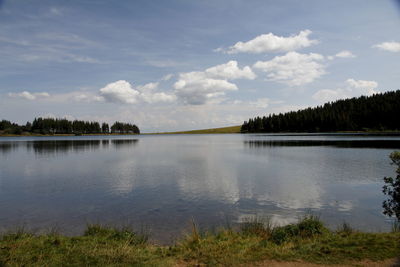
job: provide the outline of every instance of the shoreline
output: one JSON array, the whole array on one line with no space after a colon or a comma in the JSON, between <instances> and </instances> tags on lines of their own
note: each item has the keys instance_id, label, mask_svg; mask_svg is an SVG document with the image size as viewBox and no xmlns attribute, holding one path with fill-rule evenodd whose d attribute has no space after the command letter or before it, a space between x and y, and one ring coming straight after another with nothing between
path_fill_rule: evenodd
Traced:
<instances>
[{"instance_id":1,"label":"shoreline","mask_svg":"<svg viewBox=\"0 0 400 267\"><path fill-rule=\"evenodd\" d=\"M100 133L102 134L82 134L78 135L72 134L23 134L19 135L11 134L0 134L0 137L54 137L73 136L77 136L75 137L84 136L122 136L126 135L127 136L136 135L136 136L141 134L133 134L135 133L129 134L130 133L125 134L113 133L106 134Z\"/></svg>"},{"instance_id":2,"label":"shoreline","mask_svg":"<svg viewBox=\"0 0 400 267\"><path fill-rule=\"evenodd\" d=\"M126 136L149 135L192 135L215 134L238 134L249 135L256 134L276 136L326 136L342 135L374 136L400 136L400 131L347 131L325 132L278 132L274 133L270 132L251 132L241 133L240 131L236 131L237 125L232 127L216 128L211 129L195 130L187 131L167 132L145 133L136 134L136 133L115 133L81 134L78 135L74 134L19 134L21 135L13 134L0 134L0 138L3 137L47 137L78 136Z\"/></svg>"}]
</instances>

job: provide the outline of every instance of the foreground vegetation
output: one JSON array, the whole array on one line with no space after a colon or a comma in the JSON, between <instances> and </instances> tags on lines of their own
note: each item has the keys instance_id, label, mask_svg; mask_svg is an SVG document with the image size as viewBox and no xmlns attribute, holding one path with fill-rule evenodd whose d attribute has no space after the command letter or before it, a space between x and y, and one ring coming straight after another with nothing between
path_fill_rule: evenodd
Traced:
<instances>
[{"instance_id":1,"label":"foreground vegetation","mask_svg":"<svg viewBox=\"0 0 400 267\"><path fill-rule=\"evenodd\" d=\"M357 131L399 131L398 114L400 114L400 90L388 92L367 97L365 96L337 101L313 108L309 108L297 111L288 112L283 114L272 114L268 116L252 118L243 124L241 128L241 132L317 132Z\"/></svg>"},{"instance_id":2,"label":"foreground vegetation","mask_svg":"<svg viewBox=\"0 0 400 267\"><path fill-rule=\"evenodd\" d=\"M254 221L242 224L239 230L223 229L210 233L200 233L194 224L192 233L182 240L171 246L159 246L150 244L145 235L137 234L128 229L119 229L96 225L89 225L83 236L75 237L68 237L53 233L45 235L34 235L21 230L5 234L0 237L0 265L23 266L59 266L104 265L123 266L128 265L173 266L195 266L199 265L224 266L250 265L268 260L284 261L309 262L320 264L356 264L362 260L379 261L387 259L393 259L400 254L400 233L363 233L355 231L345 224L339 231L329 231L316 217L309 216L295 224L279 227L273 227L268 222Z\"/></svg>"},{"instance_id":3,"label":"foreground vegetation","mask_svg":"<svg viewBox=\"0 0 400 267\"><path fill-rule=\"evenodd\" d=\"M396 166L396 177L385 177L384 180L385 184L383 187L383 193L388 196L388 199L383 202L383 213L388 216L392 217L395 216L399 224L400 222L400 151L395 151L390 154L391 164Z\"/></svg>"}]
</instances>

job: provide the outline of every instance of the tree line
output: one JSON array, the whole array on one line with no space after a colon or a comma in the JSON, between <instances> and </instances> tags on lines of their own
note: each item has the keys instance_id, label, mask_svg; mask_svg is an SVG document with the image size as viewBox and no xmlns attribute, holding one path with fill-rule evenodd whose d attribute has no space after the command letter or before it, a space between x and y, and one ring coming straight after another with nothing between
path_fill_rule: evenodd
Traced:
<instances>
[{"instance_id":1,"label":"tree line","mask_svg":"<svg viewBox=\"0 0 400 267\"><path fill-rule=\"evenodd\" d=\"M108 123L101 123L93 121L89 121L75 120L71 121L66 119L42 118L35 118L32 122L28 122L24 125L19 125L6 120L0 121L0 133L7 134L21 134L25 133L42 134L101 134L116 133L123 134L130 133L139 134L140 132L139 128L134 124L124 123L118 121L111 125L111 128Z\"/></svg>"},{"instance_id":2,"label":"tree line","mask_svg":"<svg viewBox=\"0 0 400 267\"><path fill-rule=\"evenodd\" d=\"M271 114L267 116L252 118L244 122L241 128L241 133L270 132L319 132L342 131L365 131L374 130L378 131L393 130L400 130L400 90L369 96L364 96L327 103L322 106L284 113L276 114Z\"/></svg>"}]
</instances>

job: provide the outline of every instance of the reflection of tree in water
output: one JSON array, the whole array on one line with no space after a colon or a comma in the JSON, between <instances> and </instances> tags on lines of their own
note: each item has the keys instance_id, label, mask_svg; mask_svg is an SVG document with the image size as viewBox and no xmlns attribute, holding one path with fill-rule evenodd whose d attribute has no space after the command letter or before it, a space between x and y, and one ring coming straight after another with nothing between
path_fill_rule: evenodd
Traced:
<instances>
[{"instance_id":1,"label":"reflection of tree in water","mask_svg":"<svg viewBox=\"0 0 400 267\"><path fill-rule=\"evenodd\" d=\"M400 140L250 140L248 141L244 141L245 145L252 147L296 147L319 146L328 146L342 148L380 148L384 149L391 148L400 148Z\"/></svg>"},{"instance_id":2,"label":"reflection of tree in water","mask_svg":"<svg viewBox=\"0 0 400 267\"><path fill-rule=\"evenodd\" d=\"M138 139L112 139L111 142L116 148L122 148L123 146L130 145L135 145L138 141Z\"/></svg>"},{"instance_id":3,"label":"reflection of tree in water","mask_svg":"<svg viewBox=\"0 0 400 267\"><path fill-rule=\"evenodd\" d=\"M1 142L0 145L0 153L2 154L6 154L11 152L18 148L18 143L16 142Z\"/></svg>"},{"instance_id":4,"label":"reflection of tree in water","mask_svg":"<svg viewBox=\"0 0 400 267\"><path fill-rule=\"evenodd\" d=\"M383 193L390 198L383 202L384 214L391 217L395 216L400 223L400 152L393 152L390 156L391 161L392 159L392 164L397 166L396 174L398 175L395 178L389 177L384 178L385 185L383 187Z\"/></svg>"},{"instance_id":5,"label":"reflection of tree in water","mask_svg":"<svg viewBox=\"0 0 400 267\"><path fill-rule=\"evenodd\" d=\"M32 151L36 154L40 155L44 155L66 153L77 153L87 151L93 151L97 150L101 148L106 149L110 147L110 143L117 149L123 148L125 146L130 146L134 145L139 141L136 139L102 139L97 140L56 140L34 141L4 142L0 143L0 153L9 153L19 147L26 147L27 151Z\"/></svg>"},{"instance_id":6,"label":"reflection of tree in water","mask_svg":"<svg viewBox=\"0 0 400 267\"><path fill-rule=\"evenodd\" d=\"M43 155L46 154L56 154L73 152L76 153L91 150L97 150L100 146L102 140L53 140L49 141L37 141L27 142L27 150L33 150L35 154Z\"/></svg>"}]
</instances>

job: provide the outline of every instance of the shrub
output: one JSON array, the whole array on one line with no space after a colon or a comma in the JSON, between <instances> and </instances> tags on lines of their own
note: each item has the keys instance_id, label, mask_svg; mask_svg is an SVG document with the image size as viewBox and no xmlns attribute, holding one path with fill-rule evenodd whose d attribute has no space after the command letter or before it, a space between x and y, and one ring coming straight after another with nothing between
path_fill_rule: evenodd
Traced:
<instances>
[{"instance_id":1,"label":"shrub","mask_svg":"<svg viewBox=\"0 0 400 267\"><path fill-rule=\"evenodd\" d=\"M263 219L257 218L243 222L240 226L240 230L243 234L248 235L254 235L259 236L265 239L269 238L271 235L273 227L269 218Z\"/></svg>"},{"instance_id":2,"label":"shrub","mask_svg":"<svg viewBox=\"0 0 400 267\"><path fill-rule=\"evenodd\" d=\"M397 175L395 178L389 177L384 178L385 185L383 187L383 193L389 197L389 199L385 200L382 205L384 209L383 213L390 217L395 216L399 222L400 218L400 152L397 151L390 154L390 159L392 160L392 164L398 166L396 171Z\"/></svg>"},{"instance_id":3,"label":"shrub","mask_svg":"<svg viewBox=\"0 0 400 267\"><path fill-rule=\"evenodd\" d=\"M315 236L320 235L328 231L318 217L310 215L303 218L299 223L295 224L290 224L285 226L274 228L271 234L271 238L275 243L280 244L288 241L294 238L310 238Z\"/></svg>"}]
</instances>

